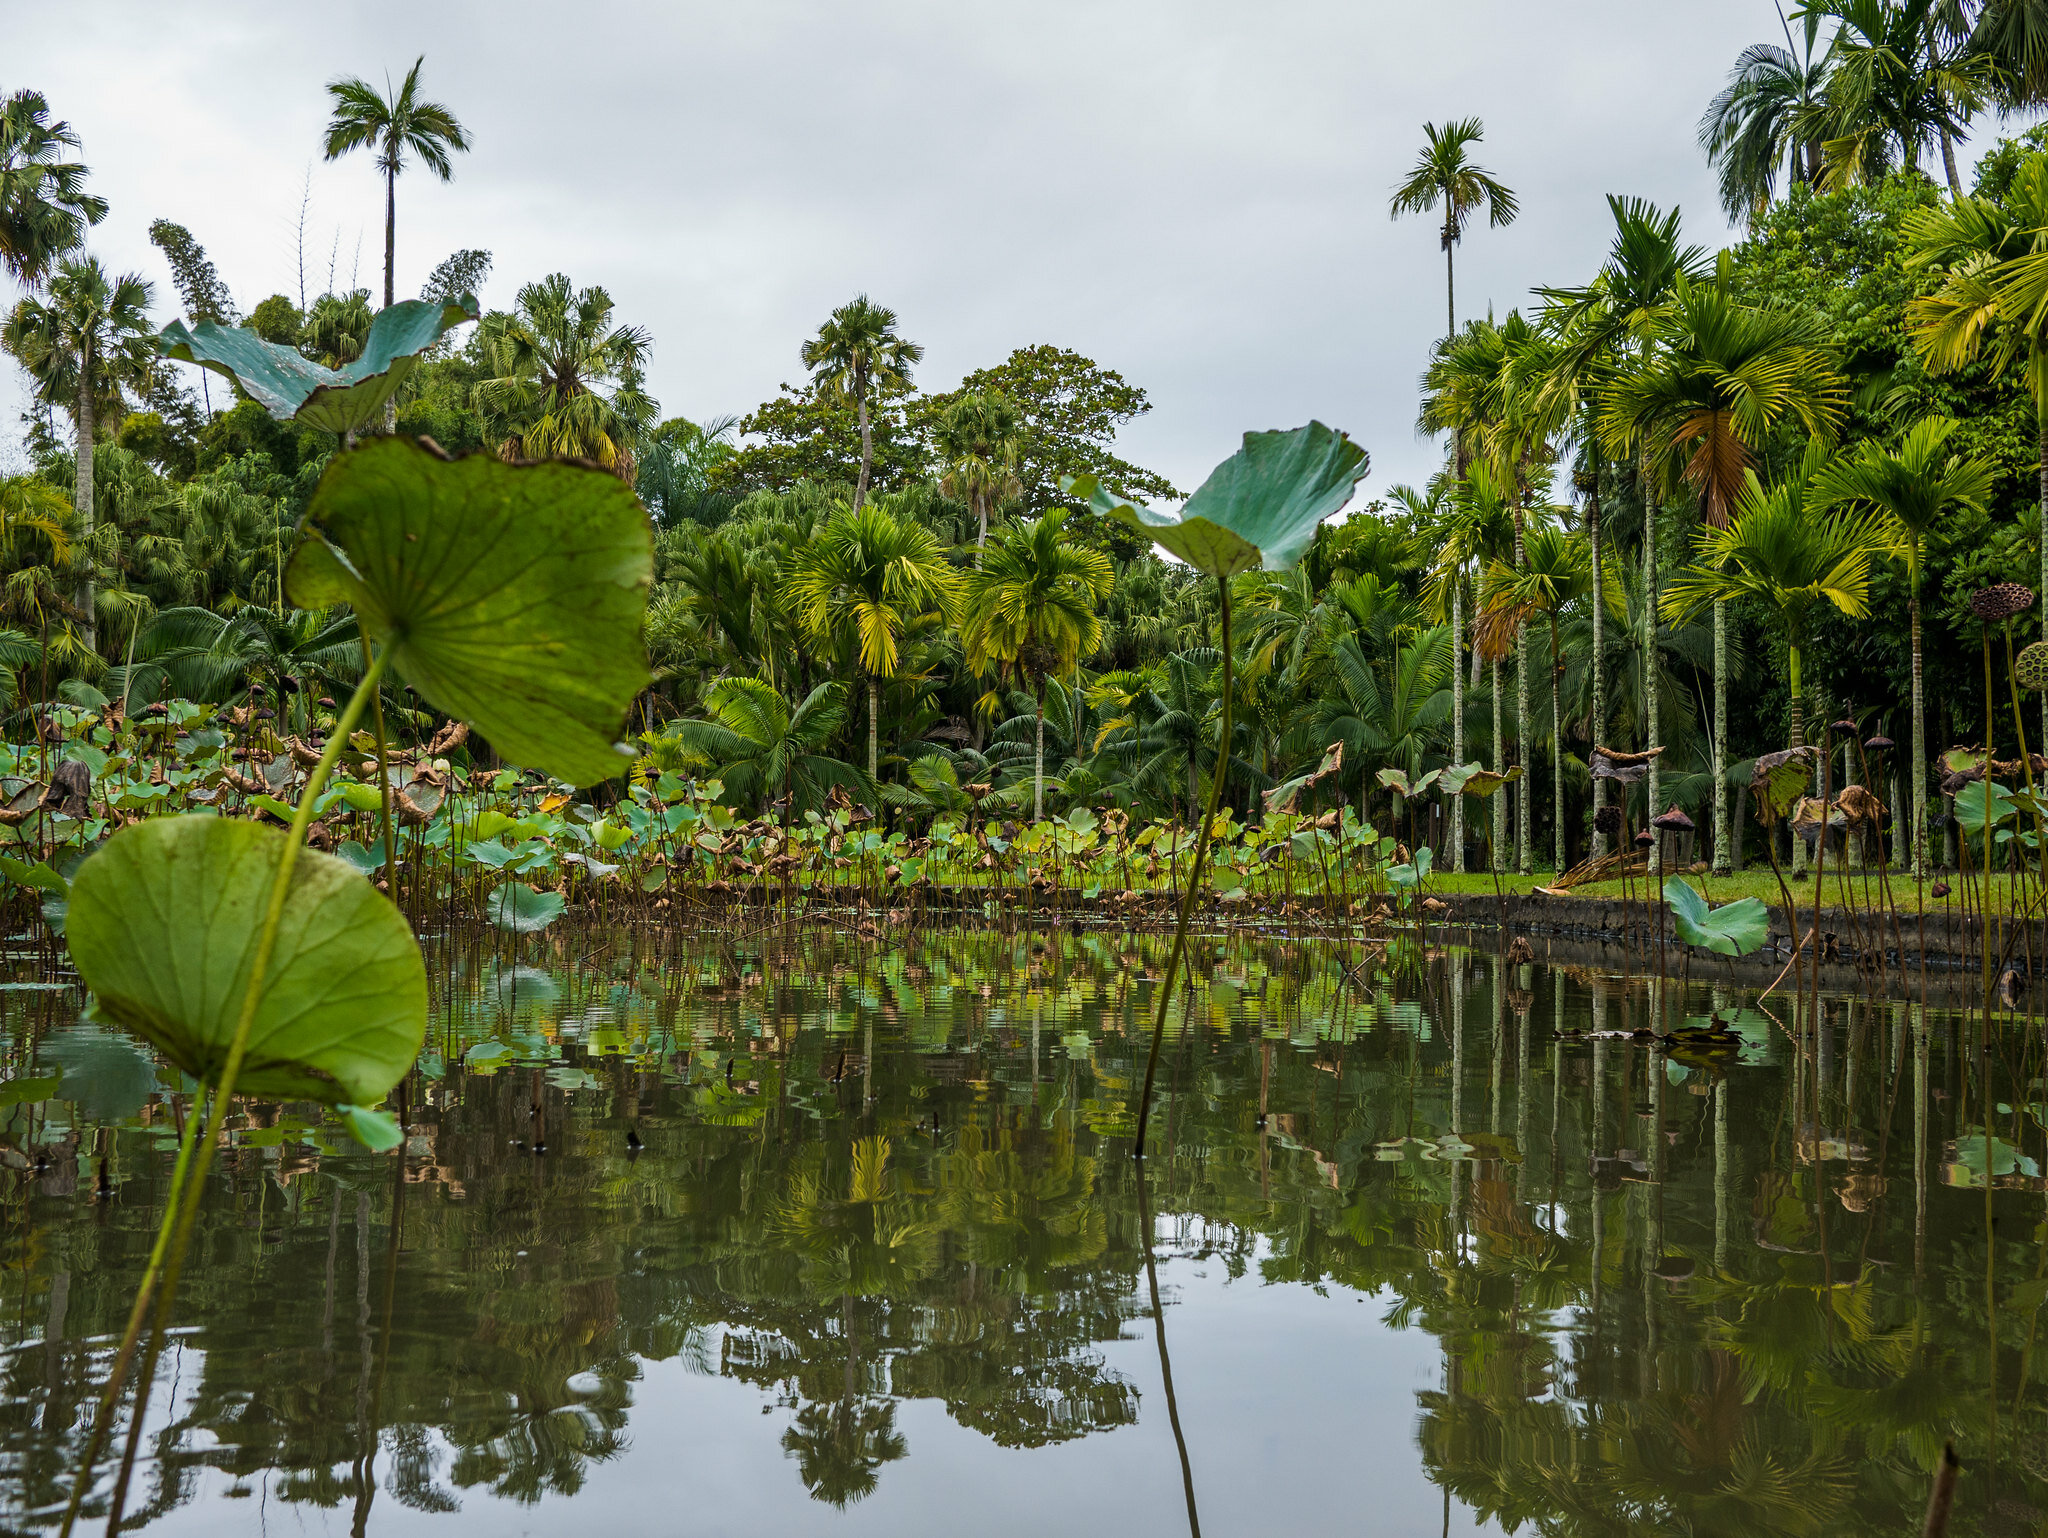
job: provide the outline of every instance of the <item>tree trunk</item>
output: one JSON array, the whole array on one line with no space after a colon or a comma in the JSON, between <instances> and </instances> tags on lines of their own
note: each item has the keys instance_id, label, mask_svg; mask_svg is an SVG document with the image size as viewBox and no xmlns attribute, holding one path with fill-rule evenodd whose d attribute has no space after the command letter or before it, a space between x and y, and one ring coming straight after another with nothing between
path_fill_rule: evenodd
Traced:
<instances>
[{"instance_id":1,"label":"tree trunk","mask_svg":"<svg viewBox=\"0 0 2048 1538\"><path fill-rule=\"evenodd\" d=\"M1516 701L1517 705L1516 746L1523 773L1517 804L1519 812L1517 835L1516 870L1525 877L1532 872L1533 780L1533 755L1529 752L1528 641L1526 623L1518 621L1516 629ZM1515 566L1518 575L1526 572L1526 551L1519 477L1518 473L1513 505Z\"/></svg>"},{"instance_id":2,"label":"tree trunk","mask_svg":"<svg viewBox=\"0 0 2048 1538\"><path fill-rule=\"evenodd\" d=\"M1040 679L1037 695L1035 740L1034 821L1042 821L1044 817L1043 795L1044 787L1043 763L1044 759L1044 685Z\"/></svg>"},{"instance_id":3,"label":"tree trunk","mask_svg":"<svg viewBox=\"0 0 2048 1538\"><path fill-rule=\"evenodd\" d=\"M1946 176L1953 198L1959 201L1965 196L1960 182L1951 133L1945 124L1940 131L1941 149Z\"/></svg>"},{"instance_id":4,"label":"tree trunk","mask_svg":"<svg viewBox=\"0 0 2048 1538\"><path fill-rule=\"evenodd\" d=\"M863 507L869 484L872 452L871 427L866 396L865 381L857 378L855 392L856 407L861 447L861 457L853 507L856 514Z\"/></svg>"},{"instance_id":5,"label":"tree trunk","mask_svg":"<svg viewBox=\"0 0 2048 1538\"><path fill-rule=\"evenodd\" d=\"M1507 816L1508 796L1504 785L1492 796L1493 816L1493 833L1489 866L1496 875L1503 870L1507 849ZM1494 769L1497 774L1506 774L1504 724L1502 707L1501 666L1497 657L1491 665L1494 748Z\"/></svg>"},{"instance_id":6,"label":"tree trunk","mask_svg":"<svg viewBox=\"0 0 2048 1538\"><path fill-rule=\"evenodd\" d=\"M1453 766L1464 763L1464 684L1462 668L1462 570L1453 571L1451 617L1453 648ZM1460 874L1465 873L1463 794L1452 794L1449 811L1452 870Z\"/></svg>"},{"instance_id":7,"label":"tree trunk","mask_svg":"<svg viewBox=\"0 0 2048 1538\"><path fill-rule=\"evenodd\" d=\"M94 530L94 471L95 415L89 380L94 372L90 347L82 349L79 360L81 382L74 411L75 501L81 532L79 556L84 566L74 592L74 601L82 616L80 624L83 641L88 649L97 649L96 629L93 540Z\"/></svg>"},{"instance_id":8,"label":"tree trunk","mask_svg":"<svg viewBox=\"0 0 2048 1538\"><path fill-rule=\"evenodd\" d=\"M1925 879L1927 872L1927 754L1925 734L1923 689L1922 616L1916 573L1910 604L1911 640L1911 804L1910 819L1911 871L1916 881Z\"/></svg>"},{"instance_id":9,"label":"tree trunk","mask_svg":"<svg viewBox=\"0 0 2048 1538\"><path fill-rule=\"evenodd\" d=\"M2037 399L2037 473L2042 541L2041 548L2041 584L2037 591L2041 596L2041 608L2044 618L2044 638L2048 638L2048 405ZM2041 740L2044 745L2044 751L2048 751L2048 691L2043 691L2041 698Z\"/></svg>"},{"instance_id":10,"label":"tree trunk","mask_svg":"<svg viewBox=\"0 0 2048 1538\"><path fill-rule=\"evenodd\" d=\"M988 530L988 501L984 494L976 493L974 500L978 517L978 530L976 564L977 569L981 566Z\"/></svg>"},{"instance_id":11,"label":"tree trunk","mask_svg":"<svg viewBox=\"0 0 2048 1538\"><path fill-rule=\"evenodd\" d=\"M1551 649L1551 687L1552 721L1551 739L1553 779L1553 870L1555 875L1561 875L1567 868L1565 857L1565 815L1563 782L1561 768L1561 703L1558 666L1559 660L1557 617L1554 610L1550 617Z\"/></svg>"},{"instance_id":12,"label":"tree trunk","mask_svg":"<svg viewBox=\"0 0 2048 1538\"><path fill-rule=\"evenodd\" d=\"M1447 299L1447 340L1456 335L1454 291L1454 240L1450 235L1450 227L1447 220L1443 245L1446 259Z\"/></svg>"},{"instance_id":13,"label":"tree trunk","mask_svg":"<svg viewBox=\"0 0 2048 1538\"><path fill-rule=\"evenodd\" d=\"M878 679L871 675L868 682L869 709L868 764L871 781L878 785L878 752L879 684Z\"/></svg>"},{"instance_id":14,"label":"tree trunk","mask_svg":"<svg viewBox=\"0 0 2048 1538\"><path fill-rule=\"evenodd\" d=\"M1639 481L1644 503L1644 578L1643 687L1646 748L1652 751L1647 774L1645 826L1660 813L1660 771L1655 750L1661 746L1658 696L1657 611L1656 499L1651 490L1647 453L1639 461ZM1650 844L1647 857L1647 872L1653 879L1661 873L1662 839Z\"/></svg>"},{"instance_id":15,"label":"tree trunk","mask_svg":"<svg viewBox=\"0 0 2048 1538\"><path fill-rule=\"evenodd\" d=\"M1714 781L1712 817L1714 875L1731 874L1727 793L1727 632L1725 602L1716 599L1713 607L1714 625L1714 713L1711 766Z\"/></svg>"},{"instance_id":16,"label":"tree trunk","mask_svg":"<svg viewBox=\"0 0 2048 1538\"><path fill-rule=\"evenodd\" d=\"M387 170L387 195L384 276L384 306L387 310L395 303L395 169ZM384 409L385 431L387 435L395 432L396 395L386 400Z\"/></svg>"},{"instance_id":17,"label":"tree trunk","mask_svg":"<svg viewBox=\"0 0 2048 1538\"><path fill-rule=\"evenodd\" d=\"M1591 623L1592 627L1591 692L1592 717L1589 733L1590 744L1602 746L1605 733L1604 619L1600 514L1597 485L1587 498L1586 525L1589 539L1593 587ZM1606 836L1597 826L1598 811L1605 805L1606 780L1595 776L1592 782L1595 829L1592 840L1592 854L1596 859L1606 853Z\"/></svg>"},{"instance_id":18,"label":"tree trunk","mask_svg":"<svg viewBox=\"0 0 2048 1538\"><path fill-rule=\"evenodd\" d=\"M1804 726L1803 700L1801 694L1801 660L1798 646L1788 645L1788 667L1791 696L1790 747L1797 748L1804 746L1803 730ZM1790 866L1795 875L1803 873L1806 867L1804 838L1791 829L1791 819L1787 818L1786 824L1790 837Z\"/></svg>"}]
</instances>

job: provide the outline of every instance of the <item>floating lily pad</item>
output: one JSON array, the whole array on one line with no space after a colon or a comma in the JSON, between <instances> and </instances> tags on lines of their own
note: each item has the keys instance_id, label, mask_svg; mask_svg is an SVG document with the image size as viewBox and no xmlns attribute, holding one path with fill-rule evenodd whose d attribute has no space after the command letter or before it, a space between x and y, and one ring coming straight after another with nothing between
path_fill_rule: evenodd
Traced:
<instances>
[{"instance_id":1,"label":"floating lily pad","mask_svg":"<svg viewBox=\"0 0 2048 1538\"><path fill-rule=\"evenodd\" d=\"M187 1073L216 1084L235 1032L285 835L253 823L196 815L150 821L124 829L78 871L71 888L69 949L103 1016L141 1034ZM346 863L312 850L299 852L237 1084L238 1093L374 1106L409 1067L424 1040L427 983L419 950L403 917Z\"/></svg>"},{"instance_id":2,"label":"floating lily pad","mask_svg":"<svg viewBox=\"0 0 2048 1538\"><path fill-rule=\"evenodd\" d=\"M650 679L642 632L652 565L651 522L629 487L607 472L565 463L513 465L483 454L452 460L407 438L384 437L336 458L323 476L303 522L304 539L286 575L290 597L306 608L351 604L371 640L389 649L394 667L438 710L472 723L507 758L578 786L623 774L631 755L621 742L630 705Z\"/></svg>"}]
</instances>

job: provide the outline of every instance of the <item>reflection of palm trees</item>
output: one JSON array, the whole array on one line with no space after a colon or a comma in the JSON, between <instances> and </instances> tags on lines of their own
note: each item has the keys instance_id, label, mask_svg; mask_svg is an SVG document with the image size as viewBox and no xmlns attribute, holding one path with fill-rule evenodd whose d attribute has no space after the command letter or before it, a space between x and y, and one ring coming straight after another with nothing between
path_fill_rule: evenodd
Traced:
<instances>
[{"instance_id":1,"label":"reflection of palm trees","mask_svg":"<svg viewBox=\"0 0 2048 1538\"><path fill-rule=\"evenodd\" d=\"M905 1457L908 1443L894 1428L895 1404L889 1400L848 1399L832 1404L807 1404L797 1412L796 1424L784 1433L781 1445L798 1463L800 1477L813 1498L842 1509L874 1492L879 1466Z\"/></svg>"}]
</instances>

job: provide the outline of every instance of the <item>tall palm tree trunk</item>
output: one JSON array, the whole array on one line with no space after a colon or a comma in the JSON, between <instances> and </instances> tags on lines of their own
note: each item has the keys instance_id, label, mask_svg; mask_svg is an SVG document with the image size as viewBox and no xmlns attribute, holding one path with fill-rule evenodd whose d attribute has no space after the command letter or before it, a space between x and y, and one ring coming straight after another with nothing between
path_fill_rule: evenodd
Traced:
<instances>
[{"instance_id":1,"label":"tall palm tree trunk","mask_svg":"<svg viewBox=\"0 0 2048 1538\"><path fill-rule=\"evenodd\" d=\"M1494 768L1496 773L1505 774L1507 770L1505 758L1504 717L1502 709L1502 684L1500 659L1495 658L1491 665L1494 748ZM1493 832L1490 860L1492 871L1497 874L1503 870L1507 852L1507 796L1504 788L1491 798L1493 807Z\"/></svg>"},{"instance_id":2,"label":"tall palm tree trunk","mask_svg":"<svg viewBox=\"0 0 2048 1538\"><path fill-rule=\"evenodd\" d=\"M1519 812L1517 836L1517 872L1528 876L1532 869L1531 849L1533 817L1533 763L1529 748L1528 640L1526 623L1518 620L1516 628L1516 700L1517 706L1516 743L1518 759L1523 766L1523 776L1517 801ZM1514 506L1514 560L1518 576L1526 571L1526 550L1518 475Z\"/></svg>"},{"instance_id":3,"label":"tall palm tree trunk","mask_svg":"<svg viewBox=\"0 0 2048 1538\"><path fill-rule=\"evenodd\" d=\"M852 511L858 513L863 506L869 485L872 450L871 427L864 380L857 379L854 393L861 446L861 458Z\"/></svg>"},{"instance_id":4,"label":"tall palm tree trunk","mask_svg":"<svg viewBox=\"0 0 2048 1538\"><path fill-rule=\"evenodd\" d=\"M1443 244L1446 260L1447 302L1447 339L1456 335L1455 314L1454 253L1455 239L1448 219L1443 234Z\"/></svg>"},{"instance_id":5,"label":"tall palm tree trunk","mask_svg":"<svg viewBox=\"0 0 2048 1538\"><path fill-rule=\"evenodd\" d=\"M1036 700L1034 798L1034 821L1042 821L1044 817L1044 772L1044 682L1040 679Z\"/></svg>"},{"instance_id":6,"label":"tall palm tree trunk","mask_svg":"<svg viewBox=\"0 0 2048 1538\"><path fill-rule=\"evenodd\" d=\"M1791 694L1789 746L1795 749L1804 746L1804 705L1802 693L1802 659L1797 641L1793 640L1788 646L1788 669ZM1786 825L1790 838L1790 866L1795 875L1803 873L1806 867L1804 838L1792 827L1792 820L1787 818Z\"/></svg>"},{"instance_id":7,"label":"tall palm tree trunk","mask_svg":"<svg viewBox=\"0 0 2048 1538\"><path fill-rule=\"evenodd\" d=\"M1947 181L1954 199L1961 200L1964 195L1958 172L1952 136L1945 124L1940 130L1940 138L1943 161Z\"/></svg>"},{"instance_id":8,"label":"tall palm tree trunk","mask_svg":"<svg viewBox=\"0 0 2048 1538\"><path fill-rule=\"evenodd\" d=\"M1453 694L1453 765L1462 765L1464 761L1464 685L1462 661L1462 572L1454 572L1452 578L1452 600L1451 613L1453 656L1452 678ZM1465 872L1463 797L1460 793L1450 796L1449 821L1452 870L1460 874Z\"/></svg>"},{"instance_id":9,"label":"tall palm tree trunk","mask_svg":"<svg viewBox=\"0 0 2048 1538\"><path fill-rule=\"evenodd\" d=\"M1643 686L1646 747L1652 754L1648 762L1645 823L1660 813L1660 776L1657 750L1661 745L1658 696L1657 601L1656 500L1651 490L1647 451L1639 463L1639 481L1644 505L1644 571ZM1648 846L1647 869L1652 879L1661 873L1661 838Z\"/></svg>"},{"instance_id":10,"label":"tall palm tree trunk","mask_svg":"<svg viewBox=\"0 0 2048 1538\"><path fill-rule=\"evenodd\" d=\"M1597 486L1588 495L1586 517L1592 573L1592 594L1591 722L1588 736L1593 747L1603 745L1606 720L1604 661L1604 596L1602 581L1601 521ZM1597 826L1598 812L1606 803L1606 780L1596 776L1592 782L1595 819L1592 852L1596 858L1606 853L1606 836Z\"/></svg>"},{"instance_id":11,"label":"tall palm tree trunk","mask_svg":"<svg viewBox=\"0 0 2048 1538\"><path fill-rule=\"evenodd\" d=\"M877 678L871 674L868 681L869 720L868 725L868 766L871 782L878 782L878 759L879 683Z\"/></svg>"},{"instance_id":12,"label":"tall palm tree trunk","mask_svg":"<svg viewBox=\"0 0 2048 1538\"><path fill-rule=\"evenodd\" d=\"M1925 879L1927 868L1926 828L1927 822L1927 758L1924 721L1921 605L1916 572L1910 604L1911 643L1911 871L1916 880Z\"/></svg>"},{"instance_id":13,"label":"tall palm tree trunk","mask_svg":"<svg viewBox=\"0 0 2048 1538\"><path fill-rule=\"evenodd\" d=\"M74 592L74 602L81 614L81 633L87 648L96 650L95 590L93 576L95 414L89 382L93 372L91 348L81 349L80 386L74 411L75 503L81 531L80 552L83 568Z\"/></svg>"},{"instance_id":14,"label":"tall palm tree trunk","mask_svg":"<svg viewBox=\"0 0 2048 1538\"><path fill-rule=\"evenodd\" d=\"M1551 646L1551 751L1553 774L1553 871L1560 875L1566 870L1565 855L1565 802L1561 764L1561 707L1557 613L1553 610L1549 617Z\"/></svg>"},{"instance_id":15,"label":"tall palm tree trunk","mask_svg":"<svg viewBox=\"0 0 2048 1538\"><path fill-rule=\"evenodd\" d=\"M384 270L384 308L389 309L395 302L395 182L396 170L394 166L386 171L387 189ZM395 431L396 400L395 395L386 401L384 408L384 425L387 436Z\"/></svg>"},{"instance_id":16,"label":"tall palm tree trunk","mask_svg":"<svg viewBox=\"0 0 2048 1538\"><path fill-rule=\"evenodd\" d=\"M1726 781L1727 753L1727 636L1725 602L1716 599L1713 608L1714 636L1714 712L1711 767L1713 778L1713 872L1718 875L1729 875L1732 870L1732 847L1730 838Z\"/></svg>"}]
</instances>

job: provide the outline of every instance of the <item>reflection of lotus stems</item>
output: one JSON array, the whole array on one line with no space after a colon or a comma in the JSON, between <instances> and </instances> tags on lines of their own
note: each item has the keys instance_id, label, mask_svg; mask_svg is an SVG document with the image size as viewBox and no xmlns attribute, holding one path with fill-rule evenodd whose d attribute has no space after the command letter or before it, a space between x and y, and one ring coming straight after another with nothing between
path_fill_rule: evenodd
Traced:
<instances>
[{"instance_id":1,"label":"reflection of lotus stems","mask_svg":"<svg viewBox=\"0 0 2048 1538\"><path fill-rule=\"evenodd\" d=\"M1153 1228L1145 1167L1141 1159L1138 1165L1137 1178L1142 1240L1145 1248L1145 1264L1169 1423L1178 1453L1191 1538L1201 1538L1190 1462L1178 1412L1166 1339L1163 1311L1153 1252Z\"/></svg>"},{"instance_id":2,"label":"reflection of lotus stems","mask_svg":"<svg viewBox=\"0 0 2048 1538\"><path fill-rule=\"evenodd\" d=\"M1159 1004L1142 1087L1133 1156L1143 1159L1149 1110L1166 1019L1184 953L1192 909L1204 880L1206 847L1220 800L1221 785L1227 773L1231 745L1232 666L1231 643L1231 597L1227 578L1219 578L1222 685L1217 761L1213 773L1206 811L1202 817L1183 894L1168 963L1159 994Z\"/></svg>"},{"instance_id":3,"label":"reflection of lotus stems","mask_svg":"<svg viewBox=\"0 0 2048 1538\"><path fill-rule=\"evenodd\" d=\"M138 1287L138 1298L102 1402L117 1400L139 1330L145 1295L154 1287L156 1295L151 1341L138 1386L136 1421L140 1425L155 1358L159 1353L203 1190L262 996L294 868L318 798L346 740L377 687L391 654L387 648L372 660L312 772L294 816L279 861L251 963L249 980L229 1049L189 1173L182 1182L175 1171L151 1263ZM82 1464L59 1538L71 1533L83 1495L91 1482L92 1464L104 1439L104 1429L96 1427L97 1434Z\"/></svg>"},{"instance_id":4,"label":"reflection of lotus stems","mask_svg":"<svg viewBox=\"0 0 2048 1538\"><path fill-rule=\"evenodd\" d=\"M64 1520L64 1533L70 1532L90 1482L91 1470L105 1444L112 1417L161 1271L171 1229L170 1210L166 1212L133 1302L126 1330L98 1404L79 1478L75 1482ZM174 1198L189 1166L200 1121L204 1090L203 1085L185 1119L169 1187ZM139 1401L134 1422L139 1426L144 1407Z\"/></svg>"}]
</instances>

